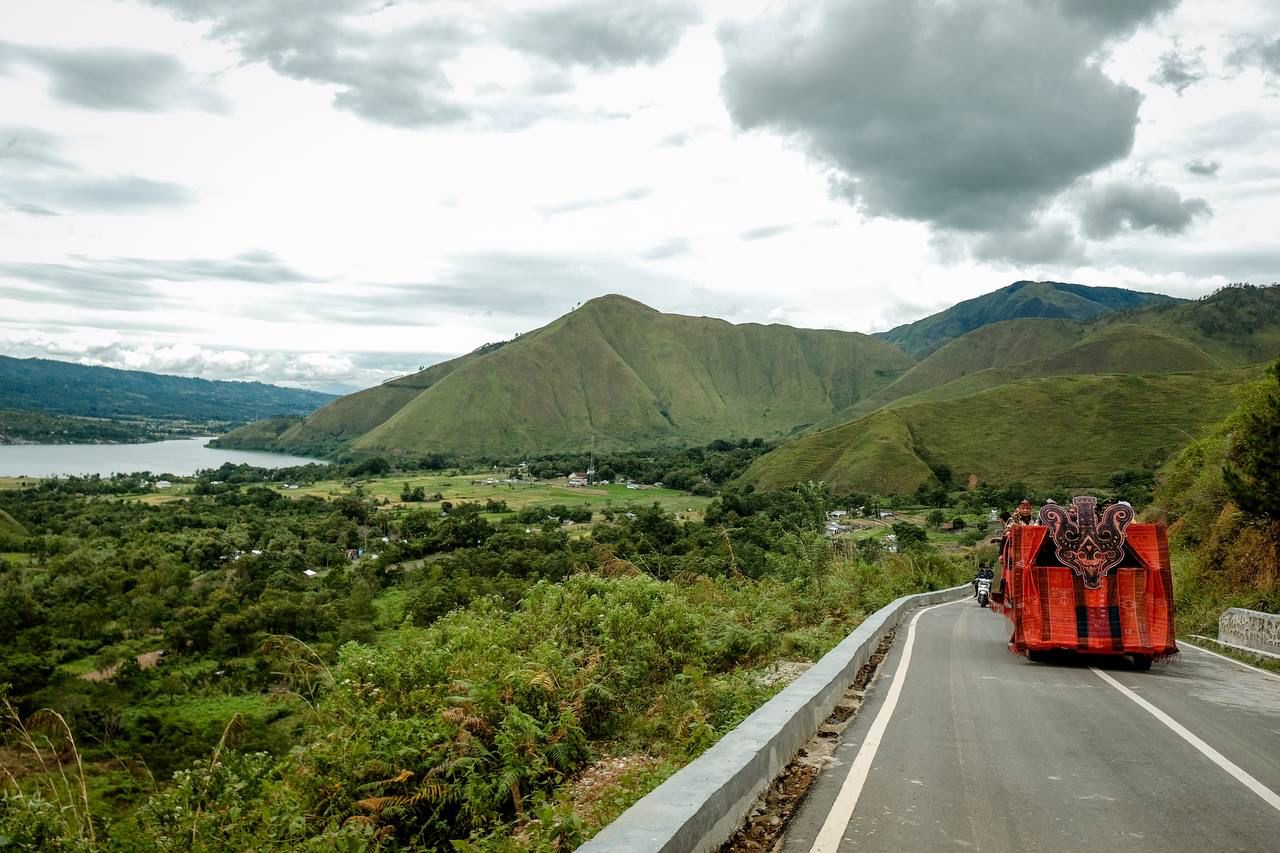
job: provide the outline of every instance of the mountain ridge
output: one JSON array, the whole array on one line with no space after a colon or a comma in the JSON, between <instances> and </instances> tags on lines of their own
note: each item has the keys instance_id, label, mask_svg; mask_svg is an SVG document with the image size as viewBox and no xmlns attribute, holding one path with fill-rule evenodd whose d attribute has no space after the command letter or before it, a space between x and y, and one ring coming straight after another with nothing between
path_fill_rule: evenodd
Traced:
<instances>
[{"instance_id":1,"label":"mountain ridge","mask_svg":"<svg viewBox=\"0 0 1280 853\"><path fill-rule=\"evenodd\" d=\"M862 333L791 328L780 324L734 324L719 318L662 313L620 294L589 300L575 310L494 350L480 350L338 401L282 431L270 447L331 451L343 445L358 453L405 453L432 450L491 453L568 449L585 445L594 433L602 446L698 444L727 435L781 437L823 418L887 384L911 366L911 359L892 345ZM219 446L249 447L245 432L226 435Z\"/></svg>"},{"instance_id":2,"label":"mountain ridge","mask_svg":"<svg viewBox=\"0 0 1280 853\"><path fill-rule=\"evenodd\" d=\"M0 355L0 396L5 408L84 417L141 417L173 420L184 419L230 423L241 423L281 414L306 414L335 399L334 395L261 383L194 378L37 358L18 358Z\"/></svg>"},{"instance_id":3,"label":"mountain ridge","mask_svg":"<svg viewBox=\"0 0 1280 853\"><path fill-rule=\"evenodd\" d=\"M876 335L900 347L914 358L922 360L950 341L995 322L1027 318L1090 320L1110 312L1181 301L1167 295L1141 292L1121 288L1093 286L1061 282L1021 280L989 293L959 302L946 309L916 321L898 326Z\"/></svg>"}]
</instances>

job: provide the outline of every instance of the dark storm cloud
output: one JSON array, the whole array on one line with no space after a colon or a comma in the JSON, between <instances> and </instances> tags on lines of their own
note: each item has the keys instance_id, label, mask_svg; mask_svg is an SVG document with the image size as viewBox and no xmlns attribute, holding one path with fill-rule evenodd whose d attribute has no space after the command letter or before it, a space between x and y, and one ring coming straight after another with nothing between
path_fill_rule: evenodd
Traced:
<instances>
[{"instance_id":1,"label":"dark storm cloud","mask_svg":"<svg viewBox=\"0 0 1280 853\"><path fill-rule=\"evenodd\" d=\"M745 241L755 241L769 238L783 234L793 229L796 225L788 224L774 224L776 225L761 226L744 231L738 236Z\"/></svg>"},{"instance_id":2,"label":"dark storm cloud","mask_svg":"<svg viewBox=\"0 0 1280 853\"><path fill-rule=\"evenodd\" d=\"M727 64L721 87L733 120L744 129L772 129L798 138L814 156L837 170L832 187L871 214L924 221L943 228L974 231L1024 229L1039 209L1078 179L1128 155L1132 147L1140 97L1134 89L1108 78L1093 59L1108 37L1171 3L1135 3L1127 14L1108 13L1110 4L1092 3L1067 15L1047 0L1004 0L967 4L919 0L826 0L817 4L791 6L779 16L720 30Z\"/></svg>"},{"instance_id":3,"label":"dark storm cloud","mask_svg":"<svg viewBox=\"0 0 1280 853\"><path fill-rule=\"evenodd\" d=\"M1210 177L1216 176L1221 166L1220 161L1197 158L1186 163L1185 167L1187 171L1193 174L1201 176Z\"/></svg>"},{"instance_id":4,"label":"dark storm cloud","mask_svg":"<svg viewBox=\"0 0 1280 853\"><path fill-rule=\"evenodd\" d=\"M580 199L560 204L545 206L539 209L545 214L551 215L575 212L583 210L614 206L632 201L642 200L652 195L652 190L648 188L637 187L615 195L593 197Z\"/></svg>"},{"instance_id":5,"label":"dark storm cloud","mask_svg":"<svg viewBox=\"0 0 1280 853\"><path fill-rule=\"evenodd\" d=\"M1170 11L1178 5L1181 0L1052 0L1062 14L1068 17L1084 21L1109 34L1122 35L1166 12Z\"/></svg>"},{"instance_id":6,"label":"dark storm cloud","mask_svg":"<svg viewBox=\"0 0 1280 853\"><path fill-rule=\"evenodd\" d=\"M1053 222L1022 231L1008 232L993 232L985 234L974 243L971 250L974 258L981 261L1006 262L1017 264L1083 264L1086 258L1083 244L1066 222Z\"/></svg>"},{"instance_id":7,"label":"dark storm cloud","mask_svg":"<svg viewBox=\"0 0 1280 853\"><path fill-rule=\"evenodd\" d=\"M1190 52L1182 52L1176 47L1161 55L1156 73L1151 77L1151 81L1159 85L1172 89L1181 95L1184 90L1207 77L1208 73L1199 50Z\"/></svg>"},{"instance_id":8,"label":"dark storm cloud","mask_svg":"<svg viewBox=\"0 0 1280 853\"><path fill-rule=\"evenodd\" d=\"M697 6L687 0L586 0L527 12L513 16L505 27L506 42L514 48L565 65L580 65L597 68L656 63L670 54L687 28L701 20Z\"/></svg>"},{"instance_id":9,"label":"dark storm cloud","mask_svg":"<svg viewBox=\"0 0 1280 853\"><path fill-rule=\"evenodd\" d=\"M17 64L30 65L49 76L52 96L66 103L91 109L154 112L180 108L193 108L214 111L226 111L227 101L205 81L192 74L173 56L157 52L115 48L67 49L0 43L0 73Z\"/></svg>"},{"instance_id":10,"label":"dark storm cloud","mask_svg":"<svg viewBox=\"0 0 1280 853\"><path fill-rule=\"evenodd\" d=\"M154 5L168 8L182 19L210 22L212 36L236 45L246 62L262 62L284 77L335 86L334 105L366 119L395 126L415 128L447 124L465 119L469 112L456 100L441 65L455 57L468 38L459 24L443 20L398 27L378 34L356 26L395 5L384 0L279 0L269 3L258 0L148 0Z\"/></svg>"},{"instance_id":11,"label":"dark storm cloud","mask_svg":"<svg viewBox=\"0 0 1280 853\"><path fill-rule=\"evenodd\" d=\"M1207 217L1213 214L1207 202L1200 198L1184 198L1172 187L1121 181L1116 181L1092 189L1086 199L1081 219L1084 232L1091 239L1109 239L1124 230L1136 231L1150 229L1166 235L1183 234L1191 227L1197 217Z\"/></svg>"}]
</instances>

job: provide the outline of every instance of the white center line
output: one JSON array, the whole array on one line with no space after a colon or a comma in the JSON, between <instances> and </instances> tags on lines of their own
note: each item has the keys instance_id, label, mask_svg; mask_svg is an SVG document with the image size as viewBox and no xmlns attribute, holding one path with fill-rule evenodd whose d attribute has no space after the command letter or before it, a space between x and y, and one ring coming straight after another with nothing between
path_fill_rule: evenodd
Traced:
<instances>
[{"instance_id":1,"label":"white center line","mask_svg":"<svg viewBox=\"0 0 1280 853\"><path fill-rule=\"evenodd\" d=\"M1090 667L1093 672L1152 715L1217 765L1239 781L1272 807L1280 812L1280 795L1268 788L1256 779L1176 721L1167 714L1104 672L1094 667Z\"/></svg>"},{"instance_id":2,"label":"white center line","mask_svg":"<svg viewBox=\"0 0 1280 853\"><path fill-rule=\"evenodd\" d=\"M901 659L883 703L850 767L848 774L826 819L811 848L811 853L835 853L851 819L872 764L904 685L913 650L916 624L923 615L933 609L958 603L954 601L922 608L910 621ZM959 600L972 602L971 598Z\"/></svg>"}]
</instances>

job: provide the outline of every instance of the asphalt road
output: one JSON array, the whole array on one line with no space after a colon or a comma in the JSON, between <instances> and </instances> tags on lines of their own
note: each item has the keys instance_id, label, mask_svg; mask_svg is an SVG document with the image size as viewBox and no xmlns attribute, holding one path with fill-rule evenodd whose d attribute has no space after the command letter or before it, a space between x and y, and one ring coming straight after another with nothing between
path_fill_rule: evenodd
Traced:
<instances>
[{"instance_id":1,"label":"asphalt road","mask_svg":"<svg viewBox=\"0 0 1280 853\"><path fill-rule=\"evenodd\" d=\"M1009 622L969 600L921 611L910 634L904 626L832 760L820 775L785 836L784 851L1036 851L1280 851L1280 679L1184 645L1180 659L1145 673L1133 671L1125 659L1099 657L1035 664L1007 653ZM905 678L900 677L907 644L912 646Z\"/></svg>"}]
</instances>

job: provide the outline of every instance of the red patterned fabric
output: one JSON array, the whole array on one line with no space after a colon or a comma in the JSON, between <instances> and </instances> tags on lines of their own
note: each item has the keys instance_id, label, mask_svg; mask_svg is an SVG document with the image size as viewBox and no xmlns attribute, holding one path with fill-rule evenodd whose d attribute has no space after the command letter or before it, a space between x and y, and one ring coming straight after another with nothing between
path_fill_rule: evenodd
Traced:
<instances>
[{"instance_id":1,"label":"red patterned fabric","mask_svg":"<svg viewBox=\"0 0 1280 853\"><path fill-rule=\"evenodd\" d=\"M1014 626L1009 650L1017 654L1063 648L1089 653L1148 654L1160 659L1177 654L1172 583L1166 532L1162 525L1132 523L1127 530L1127 544L1122 561L1101 578L1097 589L1086 588L1085 580L1058 559L1044 526L1013 527L1009 532L1002 565L1001 610Z\"/></svg>"}]
</instances>

